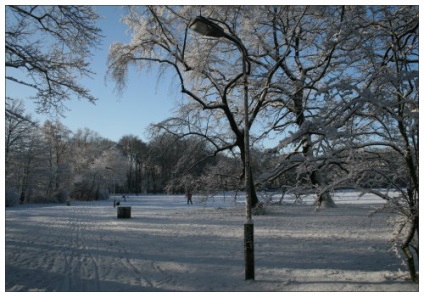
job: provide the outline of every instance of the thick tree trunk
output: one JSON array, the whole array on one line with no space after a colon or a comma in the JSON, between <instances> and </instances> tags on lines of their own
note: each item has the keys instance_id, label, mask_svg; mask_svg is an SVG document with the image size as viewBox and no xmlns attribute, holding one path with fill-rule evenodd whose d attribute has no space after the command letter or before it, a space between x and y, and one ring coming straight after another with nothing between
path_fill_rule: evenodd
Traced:
<instances>
[{"instance_id":1,"label":"thick tree trunk","mask_svg":"<svg viewBox=\"0 0 424 297\"><path fill-rule=\"evenodd\" d=\"M314 204L319 208L323 207L326 208L330 208L337 207L333 200L328 190L317 194L318 196ZM309 173L309 177L313 185L318 187L318 190L328 187L321 173L320 169L314 168ZM312 159L311 150L312 145L310 140L311 136L310 134L307 134L302 141L303 143L303 154L305 158Z\"/></svg>"},{"instance_id":2,"label":"thick tree trunk","mask_svg":"<svg viewBox=\"0 0 424 297\"><path fill-rule=\"evenodd\" d=\"M336 205L333 200L329 192L325 191L324 193L318 194L318 196L314 203L314 205L318 207L319 208L323 207L326 208L332 208L336 207ZM318 170L314 170L310 175L310 177L312 184L316 185L320 188L324 187L326 186L324 182L320 171Z\"/></svg>"},{"instance_id":3,"label":"thick tree trunk","mask_svg":"<svg viewBox=\"0 0 424 297\"><path fill-rule=\"evenodd\" d=\"M305 117L303 111L303 92L299 92L293 97L294 105L294 109L296 116L296 122L299 128L300 129L304 128L305 121ZM305 159L313 159L312 150L312 145L311 134L306 130L302 138L301 143L302 149L303 147L302 153ZM337 207L333 200L329 192L325 190L325 192L319 194L315 202L314 203L318 208L323 207ZM309 177L313 185L317 185L319 189L327 187L321 172L318 168L314 168L309 172ZM302 85L298 87L301 89Z\"/></svg>"},{"instance_id":4,"label":"thick tree trunk","mask_svg":"<svg viewBox=\"0 0 424 297\"><path fill-rule=\"evenodd\" d=\"M417 218L412 221L406 238L402 244L402 250L406 257L409 271L411 279L413 282L417 282L418 280L416 272L415 261L414 256L411 251L411 249L410 251L411 243L414 237L418 227L418 218ZM417 255L418 258L418 248L416 249Z\"/></svg>"},{"instance_id":5,"label":"thick tree trunk","mask_svg":"<svg viewBox=\"0 0 424 297\"><path fill-rule=\"evenodd\" d=\"M22 204L23 204L25 200L25 190L22 190L20 196L19 200L21 205Z\"/></svg>"}]
</instances>

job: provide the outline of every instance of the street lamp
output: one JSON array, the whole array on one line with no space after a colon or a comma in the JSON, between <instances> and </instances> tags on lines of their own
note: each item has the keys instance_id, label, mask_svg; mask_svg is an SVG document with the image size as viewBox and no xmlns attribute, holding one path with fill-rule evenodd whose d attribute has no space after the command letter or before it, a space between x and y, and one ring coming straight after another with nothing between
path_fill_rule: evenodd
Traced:
<instances>
[{"instance_id":1,"label":"street lamp","mask_svg":"<svg viewBox=\"0 0 424 297\"><path fill-rule=\"evenodd\" d=\"M247 77L250 72L250 64L247 57L247 50L239 39L226 33L221 27L209 19L201 16L198 16L190 23L189 28L202 35L217 38L223 37L233 42L237 47L241 53L243 58L243 75L244 97L244 142L245 164L245 177L246 199L246 220L244 226L244 240L245 262L245 280L255 279L254 266L254 224L252 218L252 210L251 203L252 199L251 184L250 155L248 104L248 90Z\"/></svg>"}]
</instances>

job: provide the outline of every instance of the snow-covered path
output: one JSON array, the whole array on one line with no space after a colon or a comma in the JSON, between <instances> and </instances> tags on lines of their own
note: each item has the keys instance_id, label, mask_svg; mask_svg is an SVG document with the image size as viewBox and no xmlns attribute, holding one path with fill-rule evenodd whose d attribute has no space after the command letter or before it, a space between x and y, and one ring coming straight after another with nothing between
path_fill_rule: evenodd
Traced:
<instances>
[{"instance_id":1,"label":"snow-covered path","mask_svg":"<svg viewBox=\"0 0 424 297\"><path fill-rule=\"evenodd\" d=\"M195 205L187 207L182 196L142 196L129 198L124 204L132 206L131 219L118 219L110 201L72 203L71 206L53 204L22 206L6 209L6 245L5 255L6 291L418 291L418 286L407 281L407 273L393 253L389 252L387 242L391 234L385 215L379 214L369 218L367 213L375 207L370 203L351 204L339 203L339 207L316 212L308 205L269 206L265 216L255 216L255 252L256 280L245 282L244 277L243 235L244 207L233 203L209 203L205 206L194 199Z\"/></svg>"}]
</instances>

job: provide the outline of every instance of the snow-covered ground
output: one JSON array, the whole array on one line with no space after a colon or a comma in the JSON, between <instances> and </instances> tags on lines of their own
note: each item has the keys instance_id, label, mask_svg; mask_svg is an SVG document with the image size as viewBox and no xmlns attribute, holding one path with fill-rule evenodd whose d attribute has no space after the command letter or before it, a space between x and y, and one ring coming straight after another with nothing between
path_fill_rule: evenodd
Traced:
<instances>
[{"instance_id":1,"label":"snow-covered ground","mask_svg":"<svg viewBox=\"0 0 424 297\"><path fill-rule=\"evenodd\" d=\"M381 205L381 200L371 196L358 197L355 192L342 192L335 195L338 208L315 211L307 197L301 205L288 203L291 197L287 197L284 204L267 206L266 215L254 216L255 230L255 281L244 281L244 260L243 237L244 212L243 197L236 203L231 195L216 197L205 202L202 197L193 197L194 204L187 206L184 196L130 196L121 205L132 206L131 219L118 219L112 200L91 202L72 202L70 206L54 204L16 206L6 209L5 236L5 291L231 291L418 291L418 285L409 282L407 272L398 259L389 249L388 241L393 231L386 224L387 214L379 213L369 218L368 213Z\"/></svg>"}]
</instances>

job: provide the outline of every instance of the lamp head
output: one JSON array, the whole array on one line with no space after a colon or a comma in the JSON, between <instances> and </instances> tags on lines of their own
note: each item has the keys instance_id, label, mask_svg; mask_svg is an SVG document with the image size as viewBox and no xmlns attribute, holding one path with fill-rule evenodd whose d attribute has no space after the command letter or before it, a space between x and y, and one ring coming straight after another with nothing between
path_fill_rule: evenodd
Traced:
<instances>
[{"instance_id":1,"label":"lamp head","mask_svg":"<svg viewBox=\"0 0 424 297\"><path fill-rule=\"evenodd\" d=\"M223 29L218 25L206 18L201 16L198 16L193 20L189 26L189 28L202 35L211 37L215 37L217 38L225 36L225 33Z\"/></svg>"}]
</instances>

